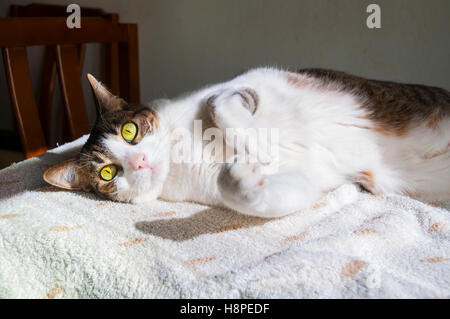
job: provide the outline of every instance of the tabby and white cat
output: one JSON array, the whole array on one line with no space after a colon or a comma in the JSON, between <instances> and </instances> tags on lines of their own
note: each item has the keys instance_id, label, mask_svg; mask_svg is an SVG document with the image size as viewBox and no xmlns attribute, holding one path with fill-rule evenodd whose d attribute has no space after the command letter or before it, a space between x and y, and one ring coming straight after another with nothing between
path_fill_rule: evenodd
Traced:
<instances>
[{"instance_id":1,"label":"tabby and white cat","mask_svg":"<svg viewBox=\"0 0 450 319\"><path fill-rule=\"evenodd\" d=\"M369 80L339 72L316 69L310 69L293 72L269 68L258 68L250 71L227 82L207 87L178 99L156 101L149 106L129 104L121 98L111 95L93 76L88 76L99 103L99 115L86 143L77 157L53 166L44 173L44 179L52 185L67 189L90 191L110 200L129 202L149 201L158 198L176 201L194 201L211 205L228 207L244 214L268 218L282 216L308 207L329 191L345 183L352 182L375 194L394 193L435 200L450 198L450 92L439 88ZM204 132L207 128L215 127L225 132L226 128L263 128L278 129L278 139L275 143L278 151L278 172L266 172L271 163L238 161L240 154L225 162L222 154L213 154L202 140L202 147L212 161L177 162L171 158L174 144L172 133L182 127L195 139L194 120L202 120ZM226 147L235 147L225 137Z\"/></svg>"}]
</instances>

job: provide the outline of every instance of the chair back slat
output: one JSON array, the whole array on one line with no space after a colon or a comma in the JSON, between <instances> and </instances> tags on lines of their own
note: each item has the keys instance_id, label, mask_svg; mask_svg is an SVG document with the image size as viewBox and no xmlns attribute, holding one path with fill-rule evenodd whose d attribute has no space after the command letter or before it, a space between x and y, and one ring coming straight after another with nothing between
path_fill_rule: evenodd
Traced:
<instances>
[{"instance_id":1,"label":"chair back slat","mask_svg":"<svg viewBox=\"0 0 450 319\"><path fill-rule=\"evenodd\" d=\"M133 24L126 24L126 36L129 42L119 42L118 49L119 54L120 90L120 96L130 103L140 103L139 71L138 48L138 40L137 25Z\"/></svg>"},{"instance_id":2,"label":"chair back slat","mask_svg":"<svg viewBox=\"0 0 450 319\"><path fill-rule=\"evenodd\" d=\"M57 45L56 48L57 66L64 103L68 117L70 133L73 140L85 134L88 134L90 130L86 108L82 90L81 77L79 55L79 48L75 45Z\"/></svg>"},{"instance_id":3,"label":"chair back slat","mask_svg":"<svg viewBox=\"0 0 450 319\"><path fill-rule=\"evenodd\" d=\"M106 84L112 93L116 95L120 95L119 86L119 64L118 43L116 42L106 44L105 59L105 72Z\"/></svg>"},{"instance_id":4,"label":"chair back slat","mask_svg":"<svg viewBox=\"0 0 450 319\"><path fill-rule=\"evenodd\" d=\"M39 106L39 114L45 138L48 143L50 141L51 127L51 119L52 115L51 113L54 93L56 76L56 50L55 46L49 46L45 48L43 64L43 69L40 87L38 104Z\"/></svg>"},{"instance_id":5,"label":"chair back slat","mask_svg":"<svg viewBox=\"0 0 450 319\"><path fill-rule=\"evenodd\" d=\"M105 60L105 71L106 83L109 88L113 94L118 95L120 94L119 85L119 77L120 79L119 72L119 48L117 42L106 43ZM112 23L119 23L119 18L118 14L110 14L109 19Z\"/></svg>"},{"instance_id":6,"label":"chair back slat","mask_svg":"<svg viewBox=\"0 0 450 319\"><path fill-rule=\"evenodd\" d=\"M13 48L3 48L2 51L7 78L8 82L12 105L26 158L30 158L42 154L47 150L46 143L43 133L40 120L35 101L30 75L26 49L25 47L15 47Z\"/></svg>"}]
</instances>

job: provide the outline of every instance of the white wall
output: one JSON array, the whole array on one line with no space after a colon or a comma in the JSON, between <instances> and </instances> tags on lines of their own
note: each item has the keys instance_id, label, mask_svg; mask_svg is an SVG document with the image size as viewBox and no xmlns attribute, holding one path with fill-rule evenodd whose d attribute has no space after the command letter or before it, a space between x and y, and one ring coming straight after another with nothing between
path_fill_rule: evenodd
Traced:
<instances>
[{"instance_id":1,"label":"white wall","mask_svg":"<svg viewBox=\"0 0 450 319\"><path fill-rule=\"evenodd\" d=\"M143 103L155 97L173 96L185 91L194 89L208 83L225 80L248 68L264 65L276 65L295 69L303 67L320 67L337 69L372 78L425 84L450 88L450 1L446 0L232 0L73 0L81 6L102 7L106 11L119 13L122 22L139 23L141 94ZM5 110L9 101L7 88L4 79L4 71L0 70L0 101L1 105L0 129L13 129L11 112ZM382 10L382 29L369 30L365 23L367 17L366 8L369 3L378 3ZM95 50L91 50L87 59L85 71L101 74ZM10 3L26 4L32 1L14 0L3 0L0 4L0 14L5 17ZM45 3L68 4L72 1L40 0ZM33 73L38 73L38 63L35 64Z\"/></svg>"}]
</instances>

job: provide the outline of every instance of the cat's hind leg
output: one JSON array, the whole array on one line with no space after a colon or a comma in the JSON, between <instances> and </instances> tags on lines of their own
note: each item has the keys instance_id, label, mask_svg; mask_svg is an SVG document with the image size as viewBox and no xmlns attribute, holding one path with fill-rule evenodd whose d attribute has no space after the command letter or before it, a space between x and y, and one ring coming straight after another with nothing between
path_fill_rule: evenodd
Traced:
<instances>
[{"instance_id":1,"label":"cat's hind leg","mask_svg":"<svg viewBox=\"0 0 450 319\"><path fill-rule=\"evenodd\" d=\"M218 177L218 188L225 206L233 209L243 214L267 218L271 218L280 217L309 207L320 198L323 194L314 184L298 173L292 172L269 174L264 174L264 166L258 163L242 163L236 162L223 164L222 168Z\"/></svg>"},{"instance_id":2,"label":"cat's hind leg","mask_svg":"<svg viewBox=\"0 0 450 319\"><path fill-rule=\"evenodd\" d=\"M269 163L272 159L271 152L273 152L277 144L278 132L273 132L271 128L263 128L258 121L257 113L259 106L259 97L256 91L246 86L241 88L232 88L224 89L208 98L206 101L207 108L211 119L222 132L226 144L234 149L236 154L249 156L255 158L264 163Z\"/></svg>"},{"instance_id":3,"label":"cat's hind leg","mask_svg":"<svg viewBox=\"0 0 450 319\"><path fill-rule=\"evenodd\" d=\"M251 127L254 120L254 115L258 108L258 95L252 88L240 88L238 89L225 89L220 92L209 97L206 102L209 114L212 120L218 128L222 129L231 128L246 128Z\"/></svg>"}]
</instances>

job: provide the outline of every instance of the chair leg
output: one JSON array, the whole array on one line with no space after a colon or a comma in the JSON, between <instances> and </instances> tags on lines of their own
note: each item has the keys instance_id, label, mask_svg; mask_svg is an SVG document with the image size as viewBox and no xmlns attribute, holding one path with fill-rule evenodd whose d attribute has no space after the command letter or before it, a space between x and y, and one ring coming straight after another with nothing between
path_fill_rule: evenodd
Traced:
<instances>
[{"instance_id":1,"label":"chair leg","mask_svg":"<svg viewBox=\"0 0 450 319\"><path fill-rule=\"evenodd\" d=\"M62 119L63 123L62 130L61 142L64 143L68 142L72 140L72 136L70 130L70 123L68 113L66 108L63 108L62 113ZM86 50L86 44L79 44L81 45L77 45L77 48L79 63L80 77L82 72L83 68ZM56 64L56 58L55 60L55 66Z\"/></svg>"},{"instance_id":2,"label":"chair leg","mask_svg":"<svg viewBox=\"0 0 450 319\"><path fill-rule=\"evenodd\" d=\"M2 50L6 74L11 98L11 102L16 120L17 128L20 135L24 153L26 158L30 158L42 154L47 150L46 143L42 129L32 87L26 49L25 47L14 47L12 48L3 48Z\"/></svg>"}]
</instances>

